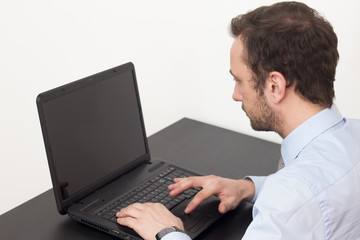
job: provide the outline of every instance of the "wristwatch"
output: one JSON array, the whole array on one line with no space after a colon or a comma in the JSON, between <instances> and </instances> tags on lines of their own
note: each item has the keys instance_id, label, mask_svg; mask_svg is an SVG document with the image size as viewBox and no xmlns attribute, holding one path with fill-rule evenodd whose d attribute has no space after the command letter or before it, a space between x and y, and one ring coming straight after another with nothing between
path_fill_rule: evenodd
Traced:
<instances>
[{"instance_id":1,"label":"wristwatch","mask_svg":"<svg viewBox=\"0 0 360 240\"><path fill-rule=\"evenodd\" d=\"M174 232L184 232L178 228L174 226L170 227L165 228L158 233L156 235L156 240L160 240L166 235L169 233Z\"/></svg>"}]
</instances>

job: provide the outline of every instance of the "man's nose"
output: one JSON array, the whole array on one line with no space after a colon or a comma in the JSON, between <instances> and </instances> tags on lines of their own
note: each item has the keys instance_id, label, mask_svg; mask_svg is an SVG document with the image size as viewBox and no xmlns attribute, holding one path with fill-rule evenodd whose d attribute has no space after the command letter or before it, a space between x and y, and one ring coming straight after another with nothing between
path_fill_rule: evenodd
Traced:
<instances>
[{"instance_id":1,"label":"man's nose","mask_svg":"<svg viewBox=\"0 0 360 240\"><path fill-rule=\"evenodd\" d=\"M242 95L241 95L239 87L237 83L236 82L234 89L232 97L234 101L242 101L243 99L242 100Z\"/></svg>"}]
</instances>

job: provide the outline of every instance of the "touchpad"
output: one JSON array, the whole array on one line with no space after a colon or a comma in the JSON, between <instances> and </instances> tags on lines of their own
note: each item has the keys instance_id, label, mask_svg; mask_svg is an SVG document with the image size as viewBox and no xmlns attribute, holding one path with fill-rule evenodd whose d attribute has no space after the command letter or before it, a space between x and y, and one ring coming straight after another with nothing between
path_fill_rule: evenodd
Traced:
<instances>
[{"instance_id":1,"label":"touchpad","mask_svg":"<svg viewBox=\"0 0 360 240\"><path fill-rule=\"evenodd\" d=\"M173 213L177 216L183 221L185 230L188 233L197 233L202 231L222 216L222 214L218 212L218 206L220 202L216 197L211 197L199 205L194 211L189 214L185 214L184 211L185 207L181 207L174 209Z\"/></svg>"}]
</instances>

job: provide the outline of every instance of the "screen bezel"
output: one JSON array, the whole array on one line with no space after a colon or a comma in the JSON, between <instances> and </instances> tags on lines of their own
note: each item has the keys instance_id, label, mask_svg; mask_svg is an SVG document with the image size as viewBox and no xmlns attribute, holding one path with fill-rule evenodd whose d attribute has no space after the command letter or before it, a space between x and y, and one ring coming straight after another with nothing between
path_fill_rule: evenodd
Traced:
<instances>
[{"instance_id":1,"label":"screen bezel","mask_svg":"<svg viewBox=\"0 0 360 240\"><path fill-rule=\"evenodd\" d=\"M39 94L36 100L45 147L54 191L57 207L60 214L66 214L69 206L75 202L76 202L105 185L109 183L142 163L150 161L150 153L148 145L142 111L140 99L134 67L133 63L129 62L129 63L124 64L73 82ZM65 198L62 194L59 184L59 182L48 136L47 125L45 117L45 113L44 104L47 102L83 88L117 76L126 72L131 72L135 89L138 108L144 141L145 149L145 154L144 154L133 161L120 168L115 170L111 173L89 185L83 189Z\"/></svg>"}]
</instances>

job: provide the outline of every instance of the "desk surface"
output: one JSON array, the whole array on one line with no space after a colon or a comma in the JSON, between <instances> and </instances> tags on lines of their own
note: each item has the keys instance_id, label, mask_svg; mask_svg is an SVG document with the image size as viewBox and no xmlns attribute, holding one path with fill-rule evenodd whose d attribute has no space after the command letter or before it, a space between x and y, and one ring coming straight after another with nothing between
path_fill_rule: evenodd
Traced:
<instances>
[{"instance_id":1,"label":"desk surface","mask_svg":"<svg viewBox=\"0 0 360 240\"><path fill-rule=\"evenodd\" d=\"M149 137L149 144L152 158L161 159L206 175L211 174L232 178L241 178L247 175L267 175L276 171L278 160L280 156L280 145L231 131L185 118ZM116 238L91 228L58 214L52 190L51 189L0 216L0 240L34 239L38 240L75 239L80 240L85 239L89 240L96 239L112 240ZM224 239L239 239L244 233L251 220L251 204L244 202L235 210L225 215L221 220L217 222L208 230L196 239Z\"/></svg>"}]
</instances>

